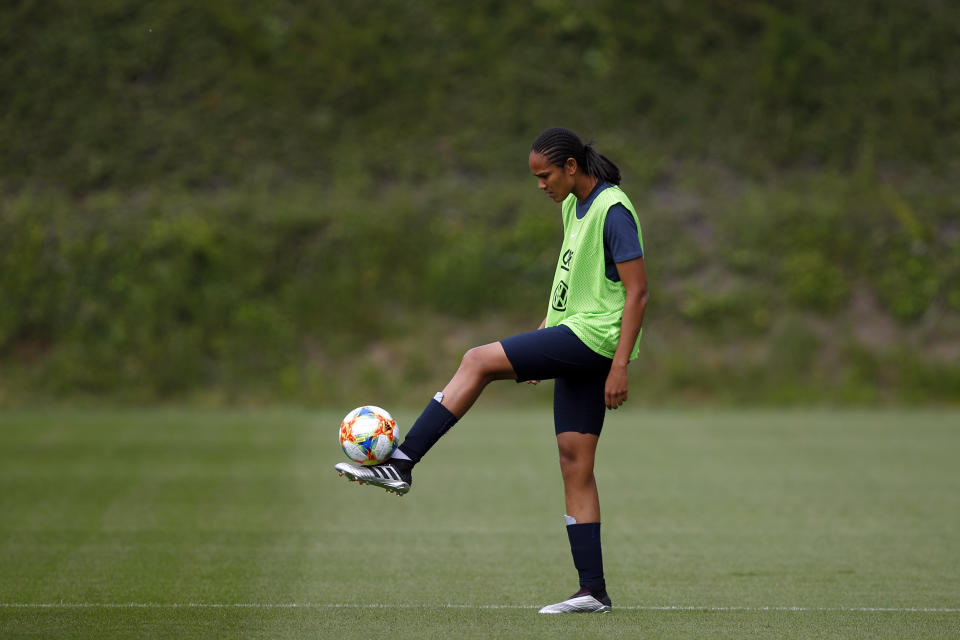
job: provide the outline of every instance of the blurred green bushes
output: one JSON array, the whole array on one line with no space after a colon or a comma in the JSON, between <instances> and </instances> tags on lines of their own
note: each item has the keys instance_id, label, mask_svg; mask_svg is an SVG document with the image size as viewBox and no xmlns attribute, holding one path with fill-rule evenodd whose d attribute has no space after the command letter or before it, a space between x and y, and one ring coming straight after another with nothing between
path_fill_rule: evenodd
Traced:
<instances>
[{"instance_id":1,"label":"blurred green bushes","mask_svg":"<svg viewBox=\"0 0 960 640\"><path fill-rule=\"evenodd\" d=\"M106 192L79 203L32 192L7 201L0 223L0 280L4 301L0 324L0 346L8 367L30 377L28 387L59 395L119 393L146 401L203 389L295 397L304 392L306 360L325 365L320 378L337 380L372 343L399 340L435 315L452 315L467 323L477 313L507 312L524 307L516 301L536 300L534 315L542 311L541 282L549 279L557 230L551 215L521 216L514 214L534 194L502 189L498 196L457 212L448 197L398 188L366 199L349 196L335 198L312 189L288 190L281 194L245 189L201 195L167 189L122 196ZM495 206L501 222L485 214L485 206ZM403 363L382 363L394 369Z\"/></svg>"},{"instance_id":2,"label":"blurred green bushes","mask_svg":"<svg viewBox=\"0 0 960 640\"><path fill-rule=\"evenodd\" d=\"M243 188L200 194L164 188L125 195L106 191L81 202L38 192L7 199L0 222L0 353L4 354L3 398L10 403L24 395L116 397L139 401L205 397L233 401L302 400L329 402L356 395L403 394L449 375L465 348L535 326L543 314L559 233L555 206L538 194L530 180L465 183L457 179L426 190L398 185L365 197L324 193L308 187L280 192ZM940 231L926 245L913 245L890 210L852 207L848 185L839 180L799 181L747 187L725 200L702 186L702 200L679 212L655 203L655 189L634 188L644 225L652 294L637 392L642 397L776 401L955 400L956 354L960 309L949 297L957 277L957 244ZM493 197L462 200L456 195L468 187ZM953 220L946 210L936 226L948 231ZM894 296L890 278L906 279ZM794 228L799 216L812 223ZM854 201L870 202L863 192Z\"/></svg>"},{"instance_id":3,"label":"blurred green bushes","mask_svg":"<svg viewBox=\"0 0 960 640\"><path fill-rule=\"evenodd\" d=\"M406 399L445 380L467 346L535 326L542 316L560 234L556 207L537 193L525 163L529 142L545 127L560 123L578 130L620 165L644 226L652 297L634 394L647 399L795 402L949 401L960 400L960 171L960 82L954 58L960 11L949 3L763 3L477 2L468 5L400 2L154 3L96 0L83 4L13 2L0 11L0 404L82 397L151 400L337 402L370 396Z\"/></svg>"},{"instance_id":4,"label":"blurred green bushes","mask_svg":"<svg viewBox=\"0 0 960 640\"><path fill-rule=\"evenodd\" d=\"M107 0L9 3L0 10L0 138L5 142L0 169L8 188L40 183L81 193L108 187L128 188L162 181L206 188L269 180L351 181L371 185L387 180L430 180L446 172L512 175L524 159L516 156L543 127L561 122L601 141L618 158L620 148L640 148L653 156L701 156L759 175L786 167L928 166L956 170L960 115L955 55L960 9L951 3L698 2L694 3L537 0L528 4L486 0L469 4L380 0L253 3Z\"/></svg>"}]
</instances>

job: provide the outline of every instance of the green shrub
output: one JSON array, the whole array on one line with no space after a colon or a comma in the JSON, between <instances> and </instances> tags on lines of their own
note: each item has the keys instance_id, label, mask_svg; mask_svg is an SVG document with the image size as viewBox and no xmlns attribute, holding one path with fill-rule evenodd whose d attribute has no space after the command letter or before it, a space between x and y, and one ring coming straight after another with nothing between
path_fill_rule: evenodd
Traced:
<instances>
[{"instance_id":1,"label":"green shrub","mask_svg":"<svg viewBox=\"0 0 960 640\"><path fill-rule=\"evenodd\" d=\"M492 341L496 330L535 326L543 314L560 239L558 208L538 194L525 162L530 141L544 127L562 123L582 133L619 164L643 225L651 292L645 335L663 348L647 355L664 370L651 395L733 400L886 397L955 399L948 385L930 384L931 371L953 379L924 346L903 376L885 375L887 352L949 339L960 305L955 159L960 153L960 81L952 66L960 13L949 3L874 5L596 2L576 14L559 2L442 4L392 2L236 4L94 0L84 3L7 3L0 11L0 299L0 403L27 397L108 397L142 401L172 398L330 401L361 391L399 393L446 374L461 335ZM903 334L870 348L838 339L857 318L855 292L872 291ZM822 383L806 369L829 366L835 374ZM574 98L571 87L589 87L593 100ZM815 351L830 356L810 362L800 357Z\"/></svg>"},{"instance_id":2,"label":"green shrub","mask_svg":"<svg viewBox=\"0 0 960 640\"><path fill-rule=\"evenodd\" d=\"M799 307L811 309L824 313L834 312L846 301L849 294L849 282L839 267L828 262L821 253L808 250L787 255L780 264L780 276L782 285L789 300Z\"/></svg>"}]
</instances>

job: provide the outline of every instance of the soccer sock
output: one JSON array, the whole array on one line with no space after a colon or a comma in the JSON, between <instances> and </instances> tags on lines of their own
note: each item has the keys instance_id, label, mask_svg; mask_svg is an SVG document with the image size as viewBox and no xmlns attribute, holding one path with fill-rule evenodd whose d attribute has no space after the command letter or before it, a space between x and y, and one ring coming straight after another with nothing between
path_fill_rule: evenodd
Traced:
<instances>
[{"instance_id":1,"label":"soccer sock","mask_svg":"<svg viewBox=\"0 0 960 640\"><path fill-rule=\"evenodd\" d=\"M579 575L581 589L588 589L593 593L601 595L605 593L605 584L603 568L600 529L600 522L595 523L567 524L567 531L574 563Z\"/></svg>"},{"instance_id":2,"label":"soccer sock","mask_svg":"<svg viewBox=\"0 0 960 640\"><path fill-rule=\"evenodd\" d=\"M400 447L400 451L416 464L459 419L453 414L436 399L432 399L411 427Z\"/></svg>"},{"instance_id":3,"label":"soccer sock","mask_svg":"<svg viewBox=\"0 0 960 640\"><path fill-rule=\"evenodd\" d=\"M390 458L387 462L392 465L402 474L406 474L411 471L415 463L397 447L394 451Z\"/></svg>"},{"instance_id":4,"label":"soccer sock","mask_svg":"<svg viewBox=\"0 0 960 640\"><path fill-rule=\"evenodd\" d=\"M410 457L401 451L398 446L394 451L390 459L398 460L411 461Z\"/></svg>"}]
</instances>

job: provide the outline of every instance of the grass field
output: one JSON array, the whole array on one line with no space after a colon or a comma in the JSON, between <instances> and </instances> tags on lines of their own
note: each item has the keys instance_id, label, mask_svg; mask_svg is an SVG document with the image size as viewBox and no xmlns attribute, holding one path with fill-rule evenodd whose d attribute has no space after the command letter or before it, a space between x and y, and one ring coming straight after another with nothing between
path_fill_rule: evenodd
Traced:
<instances>
[{"instance_id":1,"label":"grass field","mask_svg":"<svg viewBox=\"0 0 960 640\"><path fill-rule=\"evenodd\" d=\"M402 498L340 480L331 465L343 459L334 437L342 411L86 410L12 410L0 412L0 638L638 638L960 638L960 412L930 410L862 411L625 410L610 415L598 455L607 579L615 611L605 616L538 616L537 607L564 597L577 588L563 524L563 502L549 411L485 408L483 402L437 446L418 468L412 493ZM416 414L396 411L402 428Z\"/></svg>"}]
</instances>

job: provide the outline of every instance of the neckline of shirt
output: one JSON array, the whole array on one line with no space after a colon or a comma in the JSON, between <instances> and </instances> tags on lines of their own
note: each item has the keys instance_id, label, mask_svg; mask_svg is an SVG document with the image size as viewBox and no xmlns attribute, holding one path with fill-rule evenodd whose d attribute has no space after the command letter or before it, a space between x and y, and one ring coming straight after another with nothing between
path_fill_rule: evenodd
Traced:
<instances>
[{"instance_id":1,"label":"neckline of shirt","mask_svg":"<svg viewBox=\"0 0 960 640\"><path fill-rule=\"evenodd\" d=\"M577 202L576 207L576 218L579 220L583 219L589 210L599 193L612 185L600 179L583 203Z\"/></svg>"}]
</instances>

